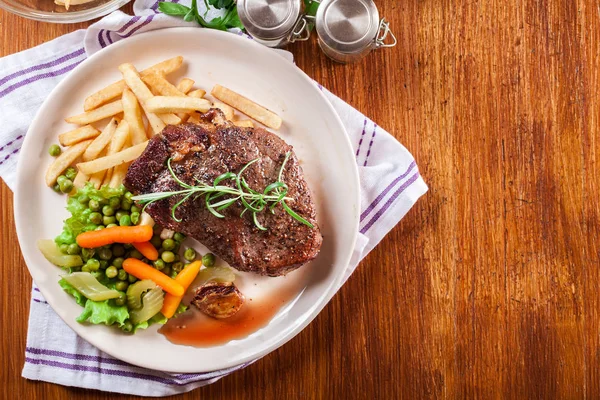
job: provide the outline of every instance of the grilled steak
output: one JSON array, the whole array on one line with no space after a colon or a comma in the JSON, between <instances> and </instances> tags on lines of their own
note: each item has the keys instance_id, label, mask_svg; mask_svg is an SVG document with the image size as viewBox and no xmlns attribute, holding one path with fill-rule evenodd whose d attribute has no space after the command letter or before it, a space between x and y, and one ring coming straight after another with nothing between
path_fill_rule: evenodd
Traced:
<instances>
[{"instance_id":1,"label":"grilled steak","mask_svg":"<svg viewBox=\"0 0 600 400\"><path fill-rule=\"evenodd\" d=\"M287 196L294 199L286 203L297 213L313 224L313 229L294 219L279 204L273 209L274 214L267 210L257 213L258 222L268 230L263 231L255 227L250 211L240 217L244 205L237 203L221 212L226 218L217 218L206 209L204 196L192 196L177 209L176 216L181 222L174 221L171 214L171 207L181 200L181 196L173 196L151 204L145 209L160 226L183 233L200 241L236 269L272 276L284 275L316 257L321 247L322 239L316 220L316 211L311 194L296 156L292 153L285 167L282 178L289 188ZM171 166L177 177L187 184L196 185L198 180L211 185L215 178L229 171L238 173L243 166L255 159L260 158L242 173L250 188L262 193L266 186L278 180L278 174L286 154L293 149L276 135L260 128L240 128L226 121L220 110L212 109L202 116L200 124L187 124L176 126L167 126L162 133L152 138L144 152L129 168L123 184L135 194L182 190L181 186L174 180L167 168L167 160L171 157ZM225 181L220 184L234 186L233 181Z\"/></svg>"}]
</instances>

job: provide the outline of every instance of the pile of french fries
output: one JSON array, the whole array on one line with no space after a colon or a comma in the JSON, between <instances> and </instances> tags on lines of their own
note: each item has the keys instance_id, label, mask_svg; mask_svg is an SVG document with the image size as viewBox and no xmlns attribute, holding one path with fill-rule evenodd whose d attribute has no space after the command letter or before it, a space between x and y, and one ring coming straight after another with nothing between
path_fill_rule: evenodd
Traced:
<instances>
[{"instance_id":1,"label":"pile of french fries","mask_svg":"<svg viewBox=\"0 0 600 400\"><path fill-rule=\"evenodd\" d=\"M269 128L279 129L283 120L276 114L220 84L215 86L210 93L218 102L205 98L206 91L194 88L195 81L189 78L183 78L176 84L171 83L166 76L178 70L183 65L183 57L179 56L164 61L140 72L131 64L127 63L119 66L123 79L104 88L86 98L84 104L84 113L66 118L65 121L80 126L75 129L59 135L59 143L66 148L48 168L45 178L46 184L51 188L56 182L58 177L70 166L74 166L78 172L73 182L75 188L81 188L89 181L96 188L106 185L117 187L121 185L131 162L142 154L150 138L159 133L168 125L178 125L186 122L199 123L201 114L212 108L219 108L230 122L241 127L255 127L251 119L239 119L236 110Z\"/></svg>"}]
</instances>

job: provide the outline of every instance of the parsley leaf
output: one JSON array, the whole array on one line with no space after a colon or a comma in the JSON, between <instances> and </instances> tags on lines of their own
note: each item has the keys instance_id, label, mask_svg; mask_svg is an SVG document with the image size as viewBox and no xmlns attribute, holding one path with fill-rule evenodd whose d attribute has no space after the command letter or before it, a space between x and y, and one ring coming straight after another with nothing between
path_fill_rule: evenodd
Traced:
<instances>
[{"instance_id":1,"label":"parsley leaf","mask_svg":"<svg viewBox=\"0 0 600 400\"><path fill-rule=\"evenodd\" d=\"M197 4L197 0L192 0L191 7L187 7L179 4L167 2L160 2L158 10L166 15L182 17L186 22L195 21L201 26L213 29L222 30L226 30L232 28L244 29L243 25L240 20L237 11L237 7L234 0L205 0L205 4L214 8L224 10L225 14L222 16L216 17L208 21L198 13Z\"/></svg>"}]
</instances>

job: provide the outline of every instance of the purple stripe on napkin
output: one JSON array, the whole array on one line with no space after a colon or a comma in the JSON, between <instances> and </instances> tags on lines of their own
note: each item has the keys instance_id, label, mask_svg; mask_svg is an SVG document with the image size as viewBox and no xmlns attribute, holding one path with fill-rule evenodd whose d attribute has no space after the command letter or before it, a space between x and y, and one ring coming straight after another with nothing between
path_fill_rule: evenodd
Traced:
<instances>
[{"instance_id":1,"label":"purple stripe on napkin","mask_svg":"<svg viewBox=\"0 0 600 400\"><path fill-rule=\"evenodd\" d=\"M364 118L364 121L363 128L360 140L358 146L356 154L356 158L358 159L358 158L363 141L366 130L367 118Z\"/></svg>"},{"instance_id":2,"label":"purple stripe on napkin","mask_svg":"<svg viewBox=\"0 0 600 400\"><path fill-rule=\"evenodd\" d=\"M413 175L403 184L397 190L384 205L365 226L359 231L364 235L372 226L391 206L400 194L416 181L420 175L418 171Z\"/></svg>"},{"instance_id":3,"label":"purple stripe on napkin","mask_svg":"<svg viewBox=\"0 0 600 400\"><path fill-rule=\"evenodd\" d=\"M118 30L116 32L117 34L122 33L133 24L142 18L140 17L142 16L135 16L132 18Z\"/></svg>"},{"instance_id":4,"label":"purple stripe on napkin","mask_svg":"<svg viewBox=\"0 0 600 400\"><path fill-rule=\"evenodd\" d=\"M7 149L7 151L9 146L10 146L17 141L25 137L23 136L25 135L19 135L14 139L10 141L4 145L0 147L0 151L2 151L5 149Z\"/></svg>"},{"instance_id":5,"label":"purple stripe on napkin","mask_svg":"<svg viewBox=\"0 0 600 400\"><path fill-rule=\"evenodd\" d=\"M0 165L1 165L5 162L13 155L17 153L20 149L21 148L17 148L10 153L3 158L5 159L0 160Z\"/></svg>"},{"instance_id":6,"label":"purple stripe on napkin","mask_svg":"<svg viewBox=\"0 0 600 400\"><path fill-rule=\"evenodd\" d=\"M46 301L33 298L32 300L35 302L43 304L49 304Z\"/></svg>"},{"instance_id":7,"label":"purple stripe on napkin","mask_svg":"<svg viewBox=\"0 0 600 400\"><path fill-rule=\"evenodd\" d=\"M46 68L57 66L64 62L77 57L85 53L84 47L73 52L56 59L52 61L30 67L16 72L6 76L0 80L0 85L4 84L10 80L28 73L37 71L42 70Z\"/></svg>"},{"instance_id":8,"label":"purple stripe on napkin","mask_svg":"<svg viewBox=\"0 0 600 400\"><path fill-rule=\"evenodd\" d=\"M133 378L142 380L158 382L158 383L181 386L185 386L190 384L203 382L209 379L202 379L197 381L187 382L180 382L174 379L165 378L151 375L134 372L111 369L91 366L69 364L51 360L37 359L29 357L26 357L25 361L32 364L40 365L44 365L69 370L89 372L94 372L107 375Z\"/></svg>"},{"instance_id":9,"label":"purple stripe on napkin","mask_svg":"<svg viewBox=\"0 0 600 400\"><path fill-rule=\"evenodd\" d=\"M372 135L369 145L368 150L363 166L367 166L367 164L369 157L371 153L371 149L374 142L374 139L376 135L377 129L377 125L375 122L374 127L374 129Z\"/></svg>"},{"instance_id":10,"label":"purple stripe on napkin","mask_svg":"<svg viewBox=\"0 0 600 400\"><path fill-rule=\"evenodd\" d=\"M106 42L104 41L103 34L105 31L104 29L100 29L97 36L98 40L99 43L102 48L106 47Z\"/></svg>"},{"instance_id":11,"label":"purple stripe on napkin","mask_svg":"<svg viewBox=\"0 0 600 400\"><path fill-rule=\"evenodd\" d=\"M416 163L413 159L413 162L409 166L406 171L398 177L384 189L361 215L360 219L361 223L366 217L379 203L395 185L409 174L414 167L416 167Z\"/></svg>"},{"instance_id":12,"label":"purple stripe on napkin","mask_svg":"<svg viewBox=\"0 0 600 400\"><path fill-rule=\"evenodd\" d=\"M56 71L51 71L40 74L33 76L9 86L0 92L0 99L4 97L12 92L17 89L27 85L31 83L51 77L56 77L64 74L70 71L80 64L84 60L80 60L61 69Z\"/></svg>"}]
</instances>

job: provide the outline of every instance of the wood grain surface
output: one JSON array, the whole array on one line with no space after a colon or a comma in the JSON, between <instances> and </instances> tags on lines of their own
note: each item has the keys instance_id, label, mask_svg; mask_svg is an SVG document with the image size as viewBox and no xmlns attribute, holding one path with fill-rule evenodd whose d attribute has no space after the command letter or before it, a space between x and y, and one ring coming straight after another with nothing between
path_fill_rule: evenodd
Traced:
<instances>
[{"instance_id":1,"label":"wood grain surface","mask_svg":"<svg viewBox=\"0 0 600 400\"><path fill-rule=\"evenodd\" d=\"M397 48L376 52L357 65L341 66L327 60L314 41L291 47L300 68L395 135L414 155L431 190L366 259L353 276L312 324L288 344L251 366L212 385L176 398L270 399L565 398L600 398L600 337L599 333L600 265L600 168L597 162L600 143L596 138L600 120L599 84L600 16L597 2L589 0L505 0L455 1L380 0L376 2L400 40ZM23 364L31 279L21 258L14 228L11 193L3 183L0 194L1 230L1 375L3 399L61 399L73 396L89 399L113 398L109 394L23 380L19 375ZM87 25L45 25L0 12L0 56L18 52Z\"/></svg>"}]
</instances>

